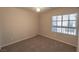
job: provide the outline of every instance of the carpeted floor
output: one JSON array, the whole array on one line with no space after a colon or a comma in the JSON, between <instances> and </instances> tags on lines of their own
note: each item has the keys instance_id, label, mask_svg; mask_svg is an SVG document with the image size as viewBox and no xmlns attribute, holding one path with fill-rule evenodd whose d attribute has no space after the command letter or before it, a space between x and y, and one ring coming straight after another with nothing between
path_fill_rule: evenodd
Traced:
<instances>
[{"instance_id":1,"label":"carpeted floor","mask_svg":"<svg viewBox=\"0 0 79 59\"><path fill-rule=\"evenodd\" d=\"M76 47L70 46L72 45L67 45L67 44L56 41L52 39L50 39L46 37L41 36L37 36L26 40L24 40L20 42L7 46L3 48L2 47L2 52L75 52L76 51Z\"/></svg>"}]
</instances>

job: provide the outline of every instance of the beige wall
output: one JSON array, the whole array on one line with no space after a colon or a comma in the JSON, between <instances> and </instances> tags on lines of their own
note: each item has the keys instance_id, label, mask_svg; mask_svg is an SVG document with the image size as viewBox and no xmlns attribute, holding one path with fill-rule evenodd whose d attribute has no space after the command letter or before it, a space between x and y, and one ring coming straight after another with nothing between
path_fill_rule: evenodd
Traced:
<instances>
[{"instance_id":1,"label":"beige wall","mask_svg":"<svg viewBox=\"0 0 79 59\"><path fill-rule=\"evenodd\" d=\"M53 9L49 11L42 13L40 13L40 34L44 36L46 36L53 39L66 43L74 46L77 46L77 43L78 37L76 36L67 35L53 32L51 32L51 20L52 16L56 15L60 15L74 13L78 13L79 11L79 9L77 8L56 8L54 9Z\"/></svg>"},{"instance_id":2,"label":"beige wall","mask_svg":"<svg viewBox=\"0 0 79 59\"><path fill-rule=\"evenodd\" d=\"M1 27L2 23L1 21L2 21L1 9L0 11L0 49L1 49L2 37L2 25Z\"/></svg>"},{"instance_id":3,"label":"beige wall","mask_svg":"<svg viewBox=\"0 0 79 59\"><path fill-rule=\"evenodd\" d=\"M77 46L77 51L79 52L79 20L78 20L78 46ZM79 15L78 15L79 16ZM79 17L78 17L79 18Z\"/></svg>"},{"instance_id":4,"label":"beige wall","mask_svg":"<svg viewBox=\"0 0 79 59\"><path fill-rule=\"evenodd\" d=\"M43 13L38 14L34 12L27 10L26 10L19 8L0 8L0 22L1 26L0 27L2 27L2 29L0 29L0 32L2 32L0 39L1 37L0 41L1 40L0 46L4 46L17 42L25 39L30 38L37 35L38 34L49 37L49 38L54 39L59 41L64 42L71 45L76 46L77 46L77 42L78 38L75 36L66 35L58 33L51 32L51 17L54 15L68 14L73 13L77 13L79 9L77 8L56 8Z\"/></svg>"},{"instance_id":5,"label":"beige wall","mask_svg":"<svg viewBox=\"0 0 79 59\"><path fill-rule=\"evenodd\" d=\"M79 53L79 28L78 31L78 43L77 50Z\"/></svg>"},{"instance_id":6,"label":"beige wall","mask_svg":"<svg viewBox=\"0 0 79 59\"><path fill-rule=\"evenodd\" d=\"M37 13L31 11L18 8L0 8L2 15L3 19L2 17L3 23L3 30L4 28L3 32L2 45L3 46L5 46L16 42L20 41L24 39L30 38L37 35L38 33L38 17Z\"/></svg>"}]
</instances>

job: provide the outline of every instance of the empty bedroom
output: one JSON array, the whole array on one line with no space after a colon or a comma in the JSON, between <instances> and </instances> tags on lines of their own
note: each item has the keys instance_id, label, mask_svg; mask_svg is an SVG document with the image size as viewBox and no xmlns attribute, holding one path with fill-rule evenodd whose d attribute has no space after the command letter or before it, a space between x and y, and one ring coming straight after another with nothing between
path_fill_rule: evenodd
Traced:
<instances>
[{"instance_id":1,"label":"empty bedroom","mask_svg":"<svg viewBox=\"0 0 79 59\"><path fill-rule=\"evenodd\" d=\"M78 29L79 17L79 8L77 7L0 7L0 52L75 52L79 51L78 44L78 31L79 27Z\"/></svg>"}]
</instances>

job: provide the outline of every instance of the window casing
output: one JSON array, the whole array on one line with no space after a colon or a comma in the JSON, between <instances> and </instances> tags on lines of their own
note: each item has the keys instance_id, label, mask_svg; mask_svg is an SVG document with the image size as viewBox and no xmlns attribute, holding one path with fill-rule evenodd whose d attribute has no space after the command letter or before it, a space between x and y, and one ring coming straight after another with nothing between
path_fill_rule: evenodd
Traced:
<instances>
[{"instance_id":1,"label":"window casing","mask_svg":"<svg viewBox=\"0 0 79 59\"><path fill-rule=\"evenodd\" d=\"M76 30L77 32L76 24L77 18L77 14L70 14L66 15L62 15L54 16L52 18L52 32L56 32L61 33L72 35L77 35Z\"/></svg>"}]
</instances>

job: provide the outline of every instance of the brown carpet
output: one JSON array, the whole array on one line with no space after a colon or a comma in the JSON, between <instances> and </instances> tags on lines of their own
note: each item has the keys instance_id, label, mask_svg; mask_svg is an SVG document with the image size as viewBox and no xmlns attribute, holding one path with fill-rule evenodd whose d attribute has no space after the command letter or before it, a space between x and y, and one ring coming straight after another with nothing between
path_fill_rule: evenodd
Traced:
<instances>
[{"instance_id":1,"label":"brown carpet","mask_svg":"<svg viewBox=\"0 0 79 59\"><path fill-rule=\"evenodd\" d=\"M46 37L41 36L37 36L26 40L24 40L20 42L7 46L3 48L2 47L2 52L75 52L76 51L76 47L70 46L72 45L67 45L67 44L56 41L52 39L50 39Z\"/></svg>"}]
</instances>

